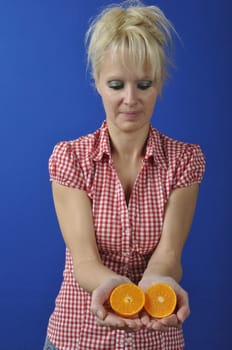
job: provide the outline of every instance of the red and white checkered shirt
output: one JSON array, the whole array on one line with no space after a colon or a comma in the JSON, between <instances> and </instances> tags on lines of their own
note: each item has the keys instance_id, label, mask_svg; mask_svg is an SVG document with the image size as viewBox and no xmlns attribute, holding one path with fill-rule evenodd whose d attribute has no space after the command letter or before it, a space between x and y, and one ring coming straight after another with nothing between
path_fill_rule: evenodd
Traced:
<instances>
[{"instance_id":1,"label":"red and white checkered shirt","mask_svg":"<svg viewBox=\"0 0 232 350\"><path fill-rule=\"evenodd\" d=\"M103 263L117 273L129 277L134 283L138 283L141 278L149 260L157 245L161 235L165 212L165 208L172 190L201 182L205 166L204 156L199 146L176 141L160 133L151 126L142 168L135 182L130 198L129 204L127 205L122 187L112 161L107 123L105 121L101 128L94 133L79 138L73 141L57 143L49 160L50 180L65 186L85 190L92 202L92 209L97 243ZM141 330L136 332L129 333L122 330L112 330L106 327L99 327L90 311L91 295L82 289L74 279L72 259L67 248L64 275L64 279L56 301L55 309L50 318L48 328L48 336L51 342L60 350L118 350L122 349L135 350L178 350L183 349L184 343L182 330L172 328L167 332Z\"/></svg>"}]
</instances>

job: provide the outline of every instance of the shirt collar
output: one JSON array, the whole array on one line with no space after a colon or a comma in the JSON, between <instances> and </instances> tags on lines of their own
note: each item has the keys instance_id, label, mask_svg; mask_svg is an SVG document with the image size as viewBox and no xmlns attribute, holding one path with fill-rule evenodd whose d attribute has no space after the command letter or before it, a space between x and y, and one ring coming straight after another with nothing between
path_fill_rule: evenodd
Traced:
<instances>
[{"instance_id":1,"label":"shirt collar","mask_svg":"<svg viewBox=\"0 0 232 350\"><path fill-rule=\"evenodd\" d=\"M159 131L152 126L150 124L150 127L148 139L145 156L144 160L147 160L152 157L156 165L161 167L167 169L167 163L162 144L161 137L162 136Z\"/></svg>"},{"instance_id":2,"label":"shirt collar","mask_svg":"<svg viewBox=\"0 0 232 350\"><path fill-rule=\"evenodd\" d=\"M108 129L106 121L104 121L100 129L98 130L99 134L97 138L97 142L95 150L93 156L93 160L95 161L99 161L102 159L104 155L107 155L110 159L111 157L111 150L109 136Z\"/></svg>"},{"instance_id":3,"label":"shirt collar","mask_svg":"<svg viewBox=\"0 0 232 350\"><path fill-rule=\"evenodd\" d=\"M150 128L148 138L144 160L147 160L153 158L156 165L163 168L167 168L167 164L162 145L161 138L161 134L155 128L150 125ZM97 138L97 142L95 150L93 154L93 161L99 161L106 155L111 160L111 149L109 136L108 129L106 121L104 121L101 127L98 131L100 136Z\"/></svg>"}]
</instances>

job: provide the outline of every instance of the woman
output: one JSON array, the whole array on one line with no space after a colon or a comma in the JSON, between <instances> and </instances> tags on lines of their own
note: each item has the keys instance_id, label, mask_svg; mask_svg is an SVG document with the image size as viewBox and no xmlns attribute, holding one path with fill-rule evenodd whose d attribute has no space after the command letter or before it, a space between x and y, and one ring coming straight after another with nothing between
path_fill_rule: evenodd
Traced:
<instances>
[{"instance_id":1,"label":"woman","mask_svg":"<svg viewBox=\"0 0 232 350\"><path fill-rule=\"evenodd\" d=\"M91 64L96 88L102 99L107 118L96 132L73 141L59 143L55 148L49 162L49 166L55 206L61 230L67 247L64 279L56 303L55 309L49 320L47 339L44 349L75 350L156 349L175 350L183 349L184 344L181 326L189 314L188 295L179 284L182 275L181 258L182 250L190 228L196 203L198 190L204 171L204 157L199 146L176 141L160 133L149 124L158 96L167 75L167 64L166 49L171 40L172 26L161 11L155 6L145 6L138 1L132 3L127 1L121 5L112 6L103 11L92 23L87 34L88 45L88 57ZM176 313L160 320L153 319L143 312L132 319L120 317L107 307L107 302L113 288L125 282L137 284L145 290L150 285L164 281L168 283L176 290L178 301Z\"/></svg>"}]
</instances>

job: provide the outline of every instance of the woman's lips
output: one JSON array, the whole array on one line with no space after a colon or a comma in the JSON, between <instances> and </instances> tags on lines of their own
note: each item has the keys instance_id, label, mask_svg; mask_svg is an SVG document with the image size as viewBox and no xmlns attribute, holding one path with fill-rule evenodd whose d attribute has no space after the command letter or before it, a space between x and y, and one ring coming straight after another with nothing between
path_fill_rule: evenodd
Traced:
<instances>
[{"instance_id":1,"label":"woman's lips","mask_svg":"<svg viewBox=\"0 0 232 350\"><path fill-rule=\"evenodd\" d=\"M120 113L130 117L134 117L138 115L139 113L139 111L124 111L120 112Z\"/></svg>"}]
</instances>

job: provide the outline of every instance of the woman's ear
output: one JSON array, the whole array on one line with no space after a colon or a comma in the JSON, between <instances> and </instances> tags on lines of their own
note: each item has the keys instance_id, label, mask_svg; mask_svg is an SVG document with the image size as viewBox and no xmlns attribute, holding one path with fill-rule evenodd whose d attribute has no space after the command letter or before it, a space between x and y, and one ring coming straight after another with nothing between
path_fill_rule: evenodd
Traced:
<instances>
[{"instance_id":1,"label":"woman's ear","mask_svg":"<svg viewBox=\"0 0 232 350\"><path fill-rule=\"evenodd\" d=\"M99 81L97 80L95 80L95 87L99 95L101 96L101 93L99 85Z\"/></svg>"}]
</instances>

